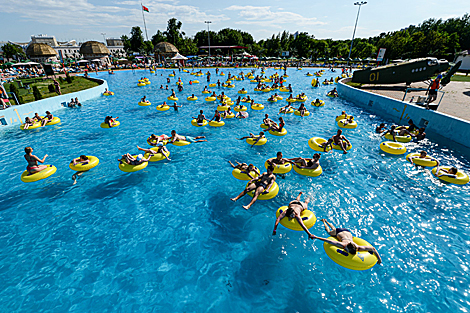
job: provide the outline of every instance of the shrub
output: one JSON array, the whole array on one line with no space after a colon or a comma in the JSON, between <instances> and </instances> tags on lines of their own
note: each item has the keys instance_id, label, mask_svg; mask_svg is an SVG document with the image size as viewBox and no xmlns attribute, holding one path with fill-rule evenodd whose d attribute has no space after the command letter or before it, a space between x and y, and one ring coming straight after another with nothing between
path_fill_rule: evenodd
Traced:
<instances>
[{"instance_id":1,"label":"shrub","mask_svg":"<svg viewBox=\"0 0 470 313\"><path fill-rule=\"evenodd\" d=\"M18 93L18 88L16 86L14 82L11 82L9 86L9 91L13 93L17 96L18 96L19 92Z\"/></svg>"},{"instance_id":2,"label":"shrub","mask_svg":"<svg viewBox=\"0 0 470 313\"><path fill-rule=\"evenodd\" d=\"M37 86L33 86L33 95L36 101L39 100L43 99L42 98L42 96Z\"/></svg>"},{"instance_id":3,"label":"shrub","mask_svg":"<svg viewBox=\"0 0 470 313\"><path fill-rule=\"evenodd\" d=\"M18 96L19 105L20 104L24 104L25 103L23 97L24 96Z\"/></svg>"},{"instance_id":4,"label":"shrub","mask_svg":"<svg viewBox=\"0 0 470 313\"><path fill-rule=\"evenodd\" d=\"M48 89L50 93L54 93L55 92L55 88L53 84L49 84L48 87Z\"/></svg>"},{"instance_id":5,"label":"shrub","mask_svg":"<svg viewBox=\"0 0 470 313\"><path fill-rule=\"evenodd\" d=\"M59 81L61 85L62 84L64 83L64 79L61 77L59 77Z\"/></svg>"},{"instance_id":6,"label":"shrub","mask_svg":"<svg viewBox=\"0 0 470 313\"><path fill-rule=\"evenodd\" d=\"M68 72L66 72L66 79L67 83L71 84L73 79L74 78L70 76Z\"/></svg>"}]
</instances>

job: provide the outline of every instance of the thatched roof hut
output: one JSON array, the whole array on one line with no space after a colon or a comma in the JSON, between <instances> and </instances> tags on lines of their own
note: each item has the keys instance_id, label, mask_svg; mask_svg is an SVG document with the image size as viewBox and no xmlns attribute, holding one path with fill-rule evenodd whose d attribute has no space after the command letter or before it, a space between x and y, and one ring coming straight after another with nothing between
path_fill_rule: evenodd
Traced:
<instances>
[{"instance_id":1,"label":"thatched roof hut","mask_svg":"<svg viewBox=\"0 0 470 313\"><path fill-rule=\"evenodd\" d=\"M93 55L94 57L98 56L109 55L110 53L109 49L102 43L101 42L93 41L88 41L84 43L83 43L80 48L80 54L84 55Z\"/></svg>"},{"instance_id":2,"label":"thatched roof hut","mask_svg":"<svg viewBox=\"0 0 470 313\"><path fill-rule=\"evenodd\" d=\"M154 49L155 55L158 55L168 57L172 57L178 53L179 52L177 48L172 44L167 42L161 42L157 44L156 44Z\"/></svg>"},{"instance_id":3,"label":"thatched roof hut","mask_svg":"<svg viewBox=\"0 0 470 313\"><path fill-rule=\"evenodd\" d=\"M32 43L27 47L26 51L26 55L29 57L52 57L57 55L57 53L53 48L46 44L42 43Z\"/></svg>"}]
</instances>

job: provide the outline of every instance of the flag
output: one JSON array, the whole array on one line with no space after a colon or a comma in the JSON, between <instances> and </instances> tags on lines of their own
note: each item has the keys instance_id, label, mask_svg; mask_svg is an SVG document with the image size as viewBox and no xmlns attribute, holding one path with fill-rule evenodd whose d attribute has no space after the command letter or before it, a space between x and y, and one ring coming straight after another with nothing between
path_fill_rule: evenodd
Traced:
<instances>
[{"instance_id":1,"label":"flag","mask_svg":"<svg viewBox=\"0 0 470 313\"><path fill-rule=\"evenodd\" d=\"M142 5L142 10L148 12L149 12L149 9L146 7Z\"/></svg>"}]
</instances>

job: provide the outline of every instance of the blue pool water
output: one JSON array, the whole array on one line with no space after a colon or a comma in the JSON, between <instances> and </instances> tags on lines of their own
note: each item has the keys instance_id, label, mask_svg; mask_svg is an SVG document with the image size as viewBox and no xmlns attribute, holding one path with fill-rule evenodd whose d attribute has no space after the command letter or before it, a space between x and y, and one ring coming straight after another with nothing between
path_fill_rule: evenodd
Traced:
<instances>
[{"instance_id":1,"label":"blue pool water","mask_svg":"<svg viewBox=\"0 0 470 313\"><path fill-rule=\"evenodd\" d=\"M105 78L115 95L86 102L81 109L65 109L55 113L63 120L59 125L28 131L10 128L0 135L3 169L0 173L0 312L378 312L468 312L470 285L469 187L444 184L432 177L429 170L416 169L403 158L385 155L378 150L380 139L374 132L375 126L384 120L341 99L331 99L324 96L332 87L311 88L306 72L288 69L289 81L294 87L294 95L303 91L309 96L307 107L312 113L310 117L286 116L288 135L284 137L269 136L267 145L252 148L234 138L258 131L265 112L276 118L278 109L285 101L267 104L268 93L253 93L254 84L237 81L234 89L221 89L234 98L237 91L244 86L256 100L267 105L263 111L251 111L247 120L228 120L222 128L194 128L189 123L201 107L209 116L216 106L200 100L196 102L180 101L183 106L179 112L158 112L154 106L164 101L170 92L159 90L160 84L166 84L167 71L159 70L156 76L148 73L126 71L111 75L100 73L99 77ZM360 127L345 131L354 148L346 155L336 152L321 155L323 174L316 178L301 177L293 171L278 181L280 192L273 200L259 201L247 212L241 206L251 201L249 195L235 203L229 201L244 188L244 183L233 178L227 160L253 163L263 170L265 160L282 151L285 157L310 156L314 153L306 143L312 136L329 137L338 130L333 118L343 110L354 115ZM338 266L327 257L320 241L307 240L306 234L279 227L277 236L271 235L277 208L290 202L300 191L312 199L310 207L318 218L327 218L338 227L346 227L375 246L382 255L383 264L363 272L350 271ZM152 163L144 170L131 174L119 171L117 159L122 153L137 153L136 145L147 147L146 138L151 134L169 133L173 129L184 135L206 135L209 142L180 147L169 145L172 161ZM19 178L25 167L23 148L30 145L39 157L49 154L47 163L57 166L56 175L34 184L23 184ZM466 157L452 147L426 140L420 144L408 143L409 152L424 149L447 165L453 164L469 173L470 163ZM72 185L69 161L81 154L96 155L102 162ZM177 95L182 99L193 93L202 99L205 77L199 77L201 84L190 86L186 82L196 77L181 73L186 91ZM119 128L101 129L100 124L108 114L119 117ZM146 74L153 84L137 88L137 79ZM309 101L318 97L327 101L324 107L312 108ZM327 237L320 221L311 230L315 235ZM145 94L153 106L141 107L136 104ZM237 75L240 70L223 70ZM324 77L336 76L328 72Z\"/></svg>"}]
</instances>

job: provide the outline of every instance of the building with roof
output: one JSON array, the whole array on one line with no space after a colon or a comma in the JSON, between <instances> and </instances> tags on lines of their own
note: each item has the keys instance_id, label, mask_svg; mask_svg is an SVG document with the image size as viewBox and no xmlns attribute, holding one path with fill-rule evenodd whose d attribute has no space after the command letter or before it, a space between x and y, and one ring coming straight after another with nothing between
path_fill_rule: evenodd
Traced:
<instances>
[{"instance_id":1,"label":"building with roof","mask_svg":"<svg viewBox=\"0 0 470 313\"><path fill-rule=\"evenodd\" d=\"M109 50L103 43L95 41L87 41L80 46L80 53L84 58L85 59L91 61L95 61L100 60L102 64L107 63L109 64L110 62L109 58L110 52Z\"/></svg>"},{"instance_id":2,"label":"building with roof","mask_svg":"<svg viewBox=\"0 0 470 313\"><path fill-rule=\"evenodd\" d=\"M56 61L57 59L56 57L57 53L53 48L48 45L44 43L32 43L27 47L25 52L28 58L36 62L43 62Z\"/></svg>"},{"instance_id":3,"label":"building with roof","mask_svg":"<svg viewBox=\"0 0 470 313\"><path fill-rule=\"evenodd\" d=\"M464 50L456 54L456 57L454 61L456 63L460 61L462 61L462 63L459 69L459 71L465 72L468 73L470 72L470 50Z\"/></svg>"}]
</instances>

